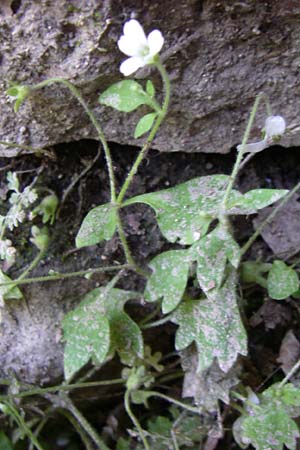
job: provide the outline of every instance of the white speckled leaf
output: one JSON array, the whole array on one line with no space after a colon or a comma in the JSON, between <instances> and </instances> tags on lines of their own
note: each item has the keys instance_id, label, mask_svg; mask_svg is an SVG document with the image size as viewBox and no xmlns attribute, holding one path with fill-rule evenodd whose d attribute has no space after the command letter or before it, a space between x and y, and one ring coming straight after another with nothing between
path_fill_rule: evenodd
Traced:
<instances>
[{"instance_id":1,"label":"white speckled leaf","mask_svg":"<svg viewBox=\"0 0 300 450\"><path fill-rule=\"evenodd\" d=\"M116 230L117 222L116 209L109 203L93 208L84 219L82 224L76 237L76 246L79 248L85 246L94 245L103 241L104 240L108 240L112 237Z\"/></svg>"},{"instance_id":2,"label":"white speckled leaf","mask_svg":"<svg viewBox=\"0 0 300 450\"><path fill-rule=\"evenodd\" d=\"M247 337L241 319L236 300L236 274L233 269L223 286L219 291L215 291L213 296L209 299L201 300L191 300L182 302L174 312L171 320L179 325L176 335L175 345L177 350L182 350L195 341L198 352L198 372L202 371L208 368L213 362L216 357L220 367L225 373L230 369L236 360L238 354L247 355Z\"/></svg>"},{"instance_id":3,"label":"white speckled leaf","mask_svg":"<svg viewBox=\"0 0 300 450\"><path fill-rule=\"evenodd\" d=\"M148 94L144 91L142 86L134 80L124 80L119 82L112 85L101 94L99 98L100 103L118 110L124 112L130 112L134 110L140 106L144 104L149 104L149 99Z\"/></svg>"},{"instance_id":4,"label":"white speckled leaf","mask_svg":"<svg viewBox=\"0 0 300 450\"><path fill-rule=\"evenodd\" d=\"M92 358L98 362L103 362L108 355L112 355L116 351L119 353L123 362L130 365L134 360L136 356L143 357L143 342L141 332L139 328L135 323L123 310L125 302L138 296L135 292L124 291L119 289L111 289L108 291L104 288L97 288L87 294L77 308L65 316L62 323L66 342L64 358L65 377L68 379L82 367Z\"/></svg>"},{"instance_id":5,"label":"white speckled leaf","mask_svg":"<svg viewBox=\"0 0 300 450\"><path fill-rule=\"evenodd\" d=\"M65 378L69 379L93 357L100 362L104 361L109 349L110 340L109 335L109 323L107 318L89 304L85 306L81 306L74 311L66 315L62 324L64 331L64 335L66 342L64 353L64 368Z\"/></svg>"},{"instance_id":6,"label":"white speckled leaf","mask_svg":"<svg viewBox=\"0 0 300 450\"><path fill-rule=\"evenodd\" d=\"M127 200L123 205L127 205L139 202L147 204L155 210L158 224L163 235L171 242L179 241L181 245L190 245L205 235L212 220L218 217L228 182L231 177L224 175L214 175L196 178L171 188L156 192L140 195ZM230 215L252 214L255 213L260 209L273 203L284 196L289 191L283 190L258 189L249 192L244 195L233 189L229 199L229 207L225 214Z\"/></svg>"},{"instance_id":7,"label":"white speckled leaf","mask_svg":"<svg viewBox=\"0 0 300 450\"><path fill-rule=\"evenodd\" d=\"M225 404L230 404L230 392L233 386L237 385L239 382L238 374L240 373L241 369L238 364L234 365L226 374L221 370L215 360L209 368L201 372L202 373L197 372L198 362L198 354L196 348L196 346L192 345L180 352L181 364L184 371L184 377L182 391L182 398L193 398L193 403L207 411L212 412L217 412L219 405L219 400L222 400Z\"/></svg>"},{"instance_id":8,"label":"white speckled leaf","mask_svg":"<svg viewBox=\"0 0 300 450\"><path fill-rule=\"evenodd\" d=\"M264 189L256 189L248 192L241 197L236 200L230 199L229 204L229 214L249 214L254 213L258 210L270 205L274 203L283 197L289 192L288 190Z\"/></svg>"},{"instance_id":9,"label":"white speckled leaf","mask_svg":"<svg viewBox=\"0 0 300 450\"><path fill-rule=\"evenodd\" d=\"M274 261L268 275L267 282L268 292L269 296L273 299L280 300L284 299L296 292L299 288L299 280L297 272L287 265L282 261L276 260L278 261Z\"/></svg>"},{"instance_id":10,"label":"white speckled leaf","mask_svg":"<svg viewBox=\"0 0 300 450\"><path fill-rule=\"evenodd\" d=\"M206 295L211 291L220 287L224 277L226 265L228 260L236 268L238 267L240 259L240 248L226 228L220 224L210 233L196 243L191 247L190 252L192 259L197 261L197 276L200 287L204 291Z\"/></svg>"},{"instance_id":11,"label":"white speckled leaf","mask_svg":"<svg viewBox=\"0 0 300 450\"><path fill-rule=\"evenodd\" d=\"M200 237L205 235L212 220L218 216L221 203L222 202L229 177L225 175L214 175L197 178L168 189L131 198L125 202L125 205L139 202L147 204L155 210L157 217L158 224L163 235L171 242L178 240L181 245L189 245L197 241ZM232 191L231 198L234 199L240 198L242 195L236 191Z\"/></svg>"},{"instance_id":12,"label":"white speckled leaf","mask_svg":"<svg viewBox=\"0 0 300 450\"><path fill-rule=\"evenodd\" d=\"M154 302L163 297L162 310L165 315L166 314L173 310L179 303L185 290L188 276L189 265L188 250L172 250L162 253L154 258L153 258L149 265L152 269L152 273L147 283L145 293L145 299L149 302Z\"/></svg>"},{"instance_id":13,"label":"white speckled leaf","mask_svg":"<svg viewBox=\"0 0 300 450\"><path fill-rule=\"evenodd\" d=\"M288 384L282 387L277 384L270 387L259 396L252 408L249 403L243 414L234 424L233 431L235 439L240 446L244 448L250 444L257 450L283 450L284 446L291 450L296 450L297 446L297 440L300 436L299 430L296 424L291 417L298 417L300 414L300 391L292 385Z\"/></svg>"}]
</instances>

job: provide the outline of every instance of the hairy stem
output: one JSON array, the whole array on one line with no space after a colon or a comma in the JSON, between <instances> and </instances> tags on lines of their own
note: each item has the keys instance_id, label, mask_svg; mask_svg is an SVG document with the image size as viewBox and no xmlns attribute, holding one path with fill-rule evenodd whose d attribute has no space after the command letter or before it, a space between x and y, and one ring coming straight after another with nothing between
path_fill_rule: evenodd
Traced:
<instances>
[{"instance_id":1,"label":"hairy stem","mask_svg":"<svg viewBox=\"0 0 300 450\"><path fill-rule=\"evenodd\" d=\"M136 174L139 167L142 161L146 155L155 137L157 132L167 113L170 99L170 82L169 77L163 65L159 61L155 65L159 71L163 81L164 89L164 99L161 111L156 120L153 127L150 132L147 140L136 159L123 185L117 198L118 204L122 204L122 202L135 174Z\"/></svg>"},{"instance_id":2,"label":"hairy stem","mask_svg":"<svg viewBox=\"0 0 300 450\"><path fill-rule=\"evenodd\" d=\"M65 398L66 402L67 408L69 411L77 421L84 430L90 437L94 442L99 450L111 450L107 447L105 443L87 420L77 408L69 398Z\"/></svg>"},{"instance_id":3,"label":"hairy stem","mask_svg":"<svg viewBox=\"0 0 300 450\"><path fill-rule=\"evenodd\" d=\"M154 396L160 398L161 398L182 408L193 413L199 414L200 410L199 408L195 407L192 406L179 401L163 394L155 391L145 391L148 396Z\"/></svg>"},{"instance_id":4,"label":"hairy stem","mask_svg":"<svg viewBox=\"0 0 300 450\"><path fill-rule=\"evenodd\" d=\"M250 116L243 138L241 148L238 153L230 178L229 182L227 186L221 207L221 214L226 211L230 195L238 173L239 169L244 153L246 149L246 145L248 141L258 107L262 99L264 99L266 103L267 107L267 112L270 116L271 111L267 97L262 92L256 97Z\"/></svg>"},{"instance_id":5,"label":"hairy stem","mask_svg":"<svg viewBox=\"0 0 300 450\"><path fill-rule=\"evenodd\" d=\"M138 420L134 414L133 413L130 406L130 392L128 389L125 393L124 400L124 404L126 412L137 429L144 446L145 450L150 450L150 447L147 440L145 436L142 428Z\"/></svg>"},{"instance_id":6,"label":"hairy stem","mask_svg":"<svg viewBox=\"0 0 300 450\"><path fill-rule=\"evenodd\" d=\"M283 380L280 383L278 387L279 389L283 387L298 370L299 370L300 366L300 358L297 362L291 369L287 374Z\"/></svg>"},{"instance_id":7,"label":"hairy stem","mask_svg":"<svg viewBox=\"0 0 300 450\"><path fill-rule=\"evenodd\" d=\"M126 264L125 265L101 267L74 272L65 273L61 273L39 277L27 278L20 280L19 279L0 283L0 287L5 286L19 285L28 284L39 282L55 281L57 280L75 277L83 276L96 273L102 272L106 272L125 269L132 269L134 268Z\"/></svg>"},{"instance_id":8,"label":"hairy stem","mask_svg":"<svg viewBox=\"0 0 300 450\"><path fill-rule=\"evenodd\" d=\"M76 98L82 106L92 123L97 131L99 139L103 147L109 176L111 197L111 202L115 204L116 198L116 188L115 179L111 154L110 149L108 145L105 137L101 127L95 115L91 109L87 105L81 94L77 88L73 84L66 80L62 78L58 78L54 77L56 78L51 78L39 83L31 88L33 90L37 90L54 83L60 83L66 86Z\"/></svg>"}]
</instances>

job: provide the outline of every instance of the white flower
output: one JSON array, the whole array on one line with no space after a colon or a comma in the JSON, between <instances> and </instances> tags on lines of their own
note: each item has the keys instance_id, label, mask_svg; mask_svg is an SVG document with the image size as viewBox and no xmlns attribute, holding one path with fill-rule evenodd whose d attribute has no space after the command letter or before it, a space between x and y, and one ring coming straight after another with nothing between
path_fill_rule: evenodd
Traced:
<instances>
[{"instance_id":1,"label":"white flower","mask_svg":"<svg viewBox=\"0 0 300 450\"><path fill-rule=\"evenodd\" d=\"M284 118L281 116L271 116L266 119L265 125L265 129L266 135L270 138L280 136L284 134L286 128L286 124Z\"/></svg>"},{"instance_id":2,"label":"white flower","mask_svg":"<svg viewBox=\"0 0 300 450\"><path fill-rule=\"evenodd\" d=\"M286 122L282 116L269 116L266 120L264 129L265 135L264 139L258 142L246 144L244 148L244 152L251 153L256 153L262 151L279 138L284 134L286 127ZM243 145L238 145L236 150L240 151Z\"/></svg>"},{"instance_id":3,"label":"white flower","mask_svg":"<svg viewBox=\"0 0 300 450\"><path fill-rule=\"evenodd\" d=\"M157 55L163 46L164 38L159 30L153 30L147 38L142 27L138 21L134 19L124 23L123 34L118 41L118 47L123 53L130 57L123 62L120 67L120 71L126 76L130 75L143 66L153 63L155 55Z\"/></svg>"},{"instance_id":4,"label":"white flower","mask_svg":"<svg viewBox=\"0 0 300 450\"><path fill-rule=\"evenodd\" d=\"M23 191L21 195L21 202L24 207L28 207L31 204L35 202L38 197L36 190L32 188L29 186L27 186Z\"/></svg>"}]
</instances>

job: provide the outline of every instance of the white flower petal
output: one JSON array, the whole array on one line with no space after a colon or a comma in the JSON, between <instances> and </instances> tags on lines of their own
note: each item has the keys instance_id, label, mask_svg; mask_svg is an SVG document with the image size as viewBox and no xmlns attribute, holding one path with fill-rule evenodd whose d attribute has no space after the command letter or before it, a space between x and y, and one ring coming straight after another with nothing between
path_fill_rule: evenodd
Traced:
<instances>
[{"instance_id":1,"label":"white flower petal","mask_svg":"<svg viewBox=\"0 0 300 450\"><path fill-rule=\"evenodd\" d=\"M145 65L144 60L139 57L135 56L125 60L121 65L120 68L121 73L125 76L131 75L133 73L137 70Z\"/></svg>"},{"instance_id":2,"label":"white flower petal","mask_svg":"<svg viewBox=\"0 0 300 450\"><path fill-rule=\"evenodd\" d=\"M150 52L149 52L151 56L153 56L159 53L164 43L164 39L161 32L158 30L154 30L149 34L147 39Z\"/></svg>"},{"instance_id":3,"label":"white flower petal","mask_svg":"<svg viewBox=\"0 0 300 450\"><path fill-rule=\"evenodd\" d=\"M285 131L286 127L285 119L281 116L271 116L266 119L265 126L266 135L269 137L277 136L281 136Z\"/></svg>"},{"instance_id":4,"label":"white flower petal","mask_svg":"<svg viewBox=\"0 0 300 450\"><path fill-rule=\"evenodd\" d=\"M143 28L137 20L132 19L124 24L123 30L123 34L127 37L133 41L137 41L142 45L147 45L147 39L144 32Z\"/></svg>"},{"instance_id":5,"label":"white flower petal","mask_svg":"<svg viewBox=\"0 0 300 450\"><path fill-rule=\"evenodd\" d=\"M140 54L141 48L143 48L140 43L137 39L132 39L127 36L122 35L118 42L118 46L121 52L128 56L137 56Z\"/></svg>"},{"instance_id":6,"label":"white flower petal","mask_svg":"<svg viewBox=\"0 0 300 450\"><path fill-rule=\"evenodd\" d=\"M247 153L256 153L261 151L268 147L268 143L266 139L263 140L258 142L246 144L244 148L244 152ZM241 151L242 147L242 144L237 146L237 150L240 151Z\"/></svg>"}]
</instances>

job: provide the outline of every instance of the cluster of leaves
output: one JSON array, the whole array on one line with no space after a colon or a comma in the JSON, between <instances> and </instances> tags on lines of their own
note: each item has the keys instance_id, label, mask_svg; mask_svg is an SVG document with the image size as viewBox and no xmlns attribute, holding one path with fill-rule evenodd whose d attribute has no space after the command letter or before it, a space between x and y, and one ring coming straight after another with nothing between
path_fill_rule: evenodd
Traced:
<instances>
[{"instance_id":1,"label":"cluster of leaves","mask_svg":"<svg viewBox=\"0 0 300 450\"><path fill-rule=\"evenodd\" d=\"M207 434L208 424L204 424L202 417L186 412L180 412L178 408L172 407L168 409L168 415L162 416L158 416L154 419L147 420L147 434L152 450L162 450L174 448L174 441L177 446L176 448L184 450L186 449L195 450L199 449L199 445L204 439ZM117 450L129 450L132 448L131 443L131 439L119 438L117 445ZM134 448L137 450L143 450L143 446L139 445ZM130 432L134 436L134 431Z\"/></svg>"},{"instance_id":2,"label":"cluster of leaves","mask_svg":"<svg viewBox=\"0 0 300 450\"><path fill-rule=\"evenodd\" d=\"M99 98L100 103L112 107L121 112L131 112L143 105L146 105L155 111L153 112L145 114L137 123L134 133L134 137L137 138L141 137L151 129L158 115L161 114L161 109L155 98L155 89L151 80L148 80L146 84L146 91L140 84L134 80L123 80L109 87Z\"/></svg>"},{"instance_id":3,"label":"cluster of leaves","mask_svg":"<svg viewBox=\"0 0 300 450\"><path fill-rule=\"evenodd\" d=\"M123 207L136 203L145 203L155 210L158 224L163 235L172 243L177 242L189 248L167 251L158 255L149 263L152 273L147 283L144 295L145 301L152 302L162 300L162 313L170 314L170 320L179 325L176 338L176 349L181 350L195 341L198 349L199 359L198 372L208 368L216 357L222 370L228 371L235 361L238 354L246 354L247 350L246 334L239 313L236 296L236 272L240 259L240 248L231 233L227 217L231 215L254 213L283 197L288 192L284 190L256 189L243 195L234 189L231 194L225 217L209 232L209 228L212 222L219 219L221 207L229 177L224 175L216 175L197 178L168 189L131 198L124 203ZM76 238L77 247L95 244L112 237L116 230L117 214L115 207L109 203L97 207L90 211L84 220ZM198 282L203 294L199 299L183 299L190 271L195 264Z\"/></svg>"},{"instance_id":4,"label":"cluster of leaves","mask_svg":"<svg viewBox=\"0 0 300 450\"><path fill-rule=\"evenodd\" d=\"M296 440L300 437L299 428L293 419L300 416L300 389L296 388L293 384L289 383L283 386L279 384L274 384L258 396L251 393L245 403L244 413L237 420L234 424L233 429L235 439L241 448L247 448L250 444L257 450L282 450L285 446L290 450L296 450L297 446Z\"/></svg>"},{"instance_id":5,"label":"cluster of leaves","mask_svg":"<svg viewBox=\"0 0 300 450\"><path fill-rule=\"evenodd\" d=\"M0 259L5 262L6 269L11 267L14 264L17 251L11 240L6 238L4 234L8 231L12 231L26 220L32 221L38 216L42 216L42 223L45 224L49 222L53 224L58 203L57 197L53 194L46 196L37 206L32 207L38 198L37 190L30 185L20 191L20 182L15 172L8 172L7 177L7 185L2 189L6 192L8 202L10 206L6 213L0 216ZM31 236L30 240L42 253L48 247L49 241L48 227L39 228L34 224L31 229ZM4 300L19 299L23 297L22 292L16 286L0 285L0 306L3 306ZM12 280L0 269L0 283L10 282ZM3 211L6 206L6 202L3 202Z\"/></svg>"},{"instance_id":6,"label":"cluster of leaves","mask_svg":"<svg viewBox=\"0 0 300 450\"><path fill-rule=\"evenodd\" d=\"M76 237L77 248L98 244L112 238L118 229L119 209L138 203L146 204L154 210L159 228L163 236L177 247L155 256L149 263L151 271L143 296L146 302L160 302L163 315L178 326L175 341L176 350L181 351L195 347L197 354L196 368L192 377L200 377L209 371L215 375L214 386L221 372L227 374L232 371L231 380L222 380L222 387L216 390L210 406L215 404L219 398L228 402L228 391L236 381L233 368L238 356L247 354L247 337L239 311L237 295L238 273L242 252L231 231L230 216L253 214L286 196L287 190L255 189L243 194L234 189L227 191L232 179L225 175L213 175L193 179L168 189L136 196L124 201L120 200L95 207L86 216ZM158 359L145 351L142 331L124 309L127 301L141 298L142 294L115 288L113 283L105 287L97 288L86 294L77 308L66 315L63 322L65 344L64 361L65 378L69 380L91 359L95 365L103 364L117 353L126 368L123 372L132 403L147 405L147 399L154 391L142 391L151 385L153 378L145 368L145 359L155 370L160 371ZM243 449L252 444L257 450L282 450L284 445L291 450L295 449L299 431L294 419L300 415L300 391L291 384L274 385L258 396L251 394L246 401L243 413L234 426L234 438ZM151 131L163 116L164 111L155 98L155 89L152 81L147 81L145 88L134 80L124 80L109 87L99 98L100 103L128 113L141 106L150 107L152 112L144 114L135 128L134 137L138 138ZM147 437L153 449L174 448L197 448L203 437L200 418L174 409L170 411L171 417L159 417L148 422ZM271 298L281 300L290 295L296 295L299 289L298 272L281 261L275 261L271 264L248 262L242 264L242 279L247 283L257 283L267 289ZM10 173L7 188L13 192L10 197L11 208L6 216L0 216L0 227L11 229L24 219L23 209L29 206L36 198L33 190L20 192L17 177ZM44 223L53 223L57 204L56 196L48 196L32 211L32 216L41 215ZM16 112L31 90L23 86L12 86L8 93L16 99L15 108ZM4 239L1 231L0 258L8 259L12 242ZM42 251L45 234L34 228L32 242ZM192 275L200 293L197 298L189 298L187 286ZM20 298L21 292L15 287L6 288L2 286L1 296ZM127 450L132 447L130 440L119 439L117 450ZM4 434L0 438L8 450L12 449ZM0 272L0 282L10 279ZM201 404L195 393L195 402Z\"/></svg>"},{"instance_id":7,"label":"cluster of leaves","mask_svg":"<svg viewBox=\"0 0 300 450\"><path fill-rule=\"evenodd\" d=\"M12 172L8 172L6 190L9 195L9 199L10 207L5 215L0 215L0 259L5 261L12 266L15 260L16 250L10 239L4 239L4 235L7 228L11 231L24 221L27 215L27 209L37 200L37 194L35 189L28 185L21 193L20 188L20 184L16 173Z\"/></svg>"},{"instance_id":8,"label":"cluster of leaves","mask_svg":"<svg viewBox=\"0 0 300 450\"><path fill-rule=\"evenodd\" d=\"M282 300L292 295L298 296L299 286L299 279L297 271L295 270L284 262L276 259L272 264L249 261L242 264L241 277L242 281L246 283L255 283L267 289L269 296L273 299L278 300Z\"/></svg>"}]
</instances>

